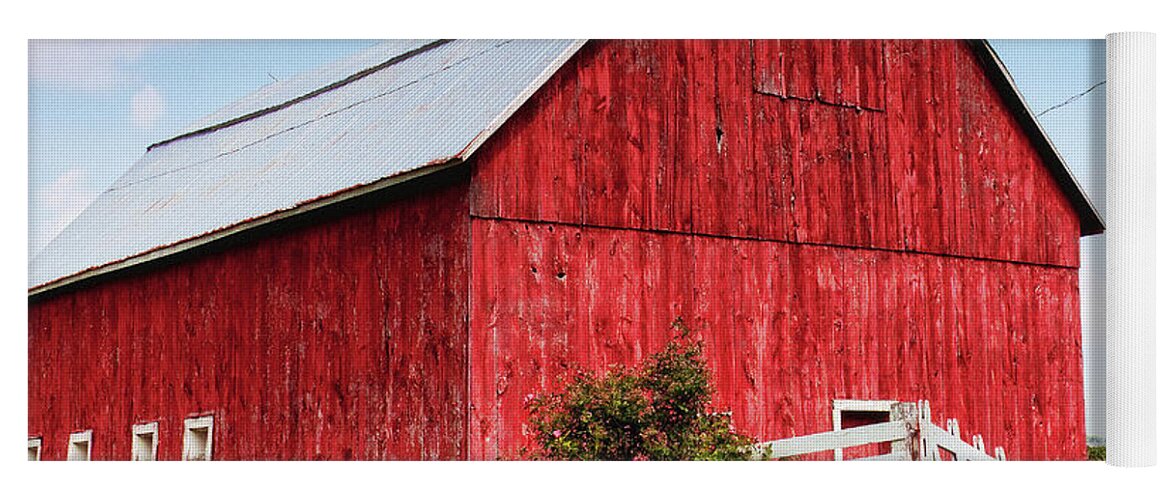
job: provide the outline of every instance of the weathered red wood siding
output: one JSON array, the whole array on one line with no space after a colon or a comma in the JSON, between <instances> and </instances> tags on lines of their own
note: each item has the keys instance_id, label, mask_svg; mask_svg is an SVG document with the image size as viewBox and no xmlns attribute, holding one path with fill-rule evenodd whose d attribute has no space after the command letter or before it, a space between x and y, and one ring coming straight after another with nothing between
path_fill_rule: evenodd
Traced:
<instances>
[{"instance_id":1,"label":"weathered red wood siding","mask_svg":"<svg viewBox=\"0 0 1171 500\"><path fill-rule=\"evenodd\" d=\"M991 446L1004 446L1012 459L1078 459L1085 455L1077 279L1079 222L1077 216L963 41L748 42L744 41L611 41L586 44L478 153L471 188L472 219L470 457L510 457L523 443L524 395L556 387L558 376L573 368L633 362L663 345L674 317L685 317L705 338L720 395L717 402L733 410L735 424L764 439L829 430L832 399L930 399L937 418L959 418L965 437L980 432Z\"/></svg>"},{"instance_id":2,"label":"weathered red wood siding","mask_svg":"<svg viewBox=\"0 0 1171 500\"><path fill-rule=\"evenodd\" d=\"M184 417L214 413L214 459L456 459L465 457L466 371L466 323L468 267L467 175L460 179L367 209L144 273L69 292L29 305L29 434L43 436L43 459L64 459L69 432L92 428L94 460L129 460L132 423L159 421L159 459L180 458Z\"/></svg>"},{"instance_id":3,"label":"weathered red wood siding","mask_svg":"<svg viewBox=\"0 0 1171 500\"><path fill-rule=\"evenodd\" d=\"M44 436L44 459L63 459L68 432L93 428L95 459L127 459L132 423L160 421L160 459L178 459L184 416L214 412L216 459L479 458L513 457L524 442L522 400L527 393L552 389L567 370L634 362L663 345L674 317L685 318L706 341L722 407L732 410L736 425L764 439L828 430L832 399L930 399L938 419L955 418L1015 459L1076 459L1084 454L1077 274L1078 218L962 41L847 41L841 42L615 41L588 44L477 153L471 177L429 186L370 209L31 302L29 330L29 433Z\"/></svg>"},{"instance_id":4,"label":"weathered red wood siding","mask_svg":"<svg viewBox=\"0 0 1171 500\"><path fill-rule=\"evenodd\" d=\"M1084 455L1080 352L1079 321L1076 270L1062 268L878 250L858 250L732 238L494 220L473 221L473 262L472 281L472 404L470 451L475 458L513 457L522 439L524 396L557 387L559 376L574 368L599 369L614 363L633 363L662 346L671 333L669 325L677 315L695 327L705 341L718 392L715 404L732 410L736 426L763 438L778 438L830 430L832 399L930 399L937 418L959 418L965 433L982 433L988 443L1005 447L1014 459L1074 459Z\"/></svg>"},{"instance_id":5,"label":"weathered red wood siding","mask_svg":"<svg viewBox=\"0 0 1171 500\"><path fill-rule=\"evenodd\" d=\"M1078 265L1078 217L964 41L769 42L685 40L592 42L554 76L480 152L472 188L472 211L478 216L684 232L922 252L1074 267ZM764 77L774 70L817 67L812 76L800 72L793 76L824 83L804 83L803 97L779 98Z\"/></svg>"}]
</instances>

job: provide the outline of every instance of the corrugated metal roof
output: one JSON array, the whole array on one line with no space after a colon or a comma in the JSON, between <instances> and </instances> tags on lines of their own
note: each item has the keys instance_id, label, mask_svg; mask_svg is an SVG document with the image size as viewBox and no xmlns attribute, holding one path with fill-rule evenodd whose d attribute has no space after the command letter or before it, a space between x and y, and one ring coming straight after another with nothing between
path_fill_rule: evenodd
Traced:
<instances>
[{"instance_id":1,"label":"corrugated metal roof","mask_svg":"<svg viewBox=\"0 0 1171 500\"><path fill-rule=\"evenodd\" d=\"M375 46L359 54L298 77L273 84L197 122L185 133L153 147L112 186L104 192L30 262L29 286L34 292L64 283L183 242L220 233L239 224L289 210L321 198L402 175L426 167L465 159L581 46L581 41L493 40L460 40L456 41L395 41Z\"/></svg>"},{"instance_id":2,"label":"corrugated metal roof","mask_svg":"<svg viewBox=\"0 0 1171 500\"><path fill-rule=\"evenodd\" d=\"M266 87L192 124L184 133L154 146L109 189L103 193L30 262L29 287L34 294L82 279L181 251L233 232L250 222L260 223L348 195L378 184L420 174L428 169L466 159L585 42L581 41L435 40L396 40L377 45L356 55ZM986 41L973 44L1000 92L1017 115L1080 216L1083 234L1097 234L1104 228L1100 217L1023 101L1002 64Z\"/></svg>"},{"instance_id":3,"label":"corrugated metal roof","mask_svg":"<svg viewBox=\"0 0 1171 500\"><path fill-rule=\"evenodd\" d=\"M188 126L186 133L197 131L288 102L345 80L368 69L374 68L428 46L443 42L439 40L393 40L380 43L348 57L340 59L317 68L268 85L245 97L224 107Z\"/></svg>"}]
</instances>

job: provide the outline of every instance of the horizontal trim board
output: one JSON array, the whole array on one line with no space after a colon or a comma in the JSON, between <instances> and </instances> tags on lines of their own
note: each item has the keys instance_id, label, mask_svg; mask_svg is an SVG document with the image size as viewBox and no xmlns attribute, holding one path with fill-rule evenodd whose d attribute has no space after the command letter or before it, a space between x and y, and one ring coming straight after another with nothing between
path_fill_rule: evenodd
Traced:
<instances>
[{"instance_id":1,"label":"horizontal trim board","mask_svg":"<svg viewBox=\"0 0 1171 500\"><path fill-rule=\"evenodd\" d=\"M659 229L633 228L583 223L575 223L495 216L487 216L472 214L472 219L508 222L513 222L537 225L553 225L563 227L579 227L583 228L641 232L655 234L665 234L745 241L770 242L777 243L857 250L919 255L999 263L1062 269L1069 269L1078 270L1079 266L1070 266L1055 264L1023 261L964 255L950 254L913 250L814 242L805 242L759 237L726 235Z\"/></svg>"}]
</instances>

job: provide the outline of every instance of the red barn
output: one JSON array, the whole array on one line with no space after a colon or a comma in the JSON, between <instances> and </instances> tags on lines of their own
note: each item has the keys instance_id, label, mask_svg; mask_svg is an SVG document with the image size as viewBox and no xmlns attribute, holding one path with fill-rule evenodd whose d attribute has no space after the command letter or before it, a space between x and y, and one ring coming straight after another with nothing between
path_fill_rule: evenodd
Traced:
<instances>
[{"instance_id":1,"label":"red barn","mask_svg":"<svg viewBox=\"0 0 1171 500\"><path fill-rule=\"evenodd\" d=\"M1085 451L1078 290L1079 236L1103 231L1103 225L986 43L959 41L392 41L305 75L273 84L195 124L190 131L156 145L29 264L29 445L44 459L510 459L525 442L523 397L556 388L561 373L635 361L663 346L679 316L703 337L717 388L716 406L730 410L736 427L764 440L829 430L834 400L930 400L937 416L955 418L1015 459L1082 459Z\"/></svg>"}]
</instances>

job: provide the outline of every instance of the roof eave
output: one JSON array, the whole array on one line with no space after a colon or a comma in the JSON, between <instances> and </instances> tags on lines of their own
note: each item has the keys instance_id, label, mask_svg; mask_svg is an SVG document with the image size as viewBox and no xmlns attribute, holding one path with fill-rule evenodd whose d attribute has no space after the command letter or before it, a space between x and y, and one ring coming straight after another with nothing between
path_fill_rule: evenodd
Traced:
<instances>
[{"instance_id":1,"label":"roof eave","mask_svg":"<svg viewBox=\"0 0 1171 500\"><path fill-rule=\"evenodd\" d=\"M221 240L273 223L312 212L369 194L443 170L456 167L464 163L461 158L452 158L431 163L425 166L368 184L357 186L311 200L290 208L240 222L230 226L132 256L124 259L88 269L80 272L29 288L27 295L31 298L109 274L196 249Z\"/></svg>"},{"instance_id":2,"label":"roof eave","mask_svg":"<svg viewBox=\"0 0 1171 500\"><path fill-rule=\"evenodd\" d=\"M1103 233L1105 229L1104 221L1069 168L1067 164L1033 114L1005 66L987 40L970 40L973 51L981 63L986 74L997 89L1042 158L1043 162L1051 173L1079 216L1081 236L1087 236Z\"/></svg>"}]
</instances>

